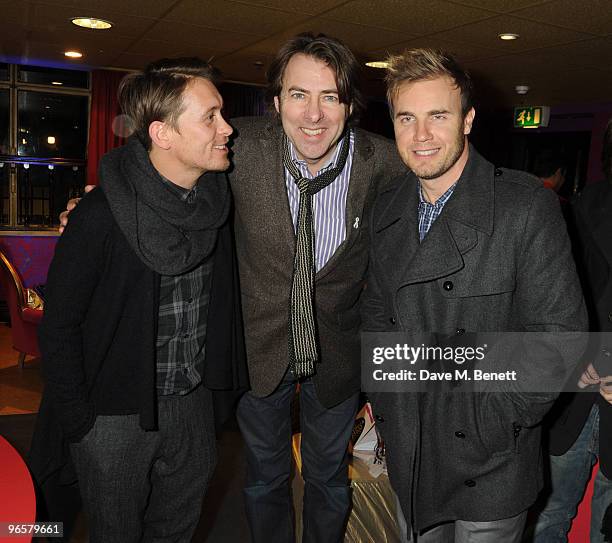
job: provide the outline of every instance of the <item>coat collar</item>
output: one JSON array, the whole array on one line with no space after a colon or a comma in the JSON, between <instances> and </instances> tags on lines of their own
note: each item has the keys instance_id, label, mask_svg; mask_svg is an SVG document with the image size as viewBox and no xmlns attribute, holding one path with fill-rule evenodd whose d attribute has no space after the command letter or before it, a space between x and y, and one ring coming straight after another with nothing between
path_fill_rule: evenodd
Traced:
<instances>
[{"instance_id":1,"label":"coat collar","mask_svg":"<svg viewBox=\"0 0 612 543\"><path fill-rule=\"evenodd\" d=\"M452 196L445 206L441 217L458 222L490 235L493 229L493 185L494 167L477 152L470 143L468 161L458 181ZM380 215L375 226L375 231L380 231L404 216L406 212L411 213L418 211L418 178L410 171L404 175L396 178L385 185L380 194L391 192L396 193L385 210Z\"/></svg>"},{"instance_id":2,"label":"coat collar","mask_svg":"<svg viewBox=\"0 0 612 543\"><path fill-rule=\"evenodd\" d=\"M478 231L489 236L493 231L494 205L494 167L482 157L470 145L468 162L461 175L451 198L423 241L419 243L418 228L418 180L412 172L394 180L386 187L385 192L393 191L393 196L388 195L389 203L386 209L382 211L374 227L375 232L380 232L395 223L400 222L398 230L401 234L404 254L401 260L405 266L389 266L397 282L406 283L428 281L454 273L463 267L463 256L478 244ZM387 255L388 260L397 262L397 255Z\"/></svg>"}]
</instances>

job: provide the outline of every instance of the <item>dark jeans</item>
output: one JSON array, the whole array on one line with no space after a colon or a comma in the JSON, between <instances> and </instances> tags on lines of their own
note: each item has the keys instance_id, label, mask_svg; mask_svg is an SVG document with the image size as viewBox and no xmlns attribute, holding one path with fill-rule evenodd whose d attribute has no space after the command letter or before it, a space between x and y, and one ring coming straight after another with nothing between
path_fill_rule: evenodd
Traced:
<instances>
[{"instance_id":1,"label":"dark jeans","mask_svg":"<svg viewBox=\"0 0 612 543\"><path fill-rule=\"evenodd\" d=\"M98 416L93 427L81 442L71 446L80 489L89 523L90 543L167 542L190 542L200 517L203 498L216 462L216 448L210 391L200 387L188 395L167 397L159 400L159 431L145 431L139 427L139 415L111 416Z\"/></svg>"},{"instance_id":2,"label":"dark jeans","mask_svg":"<svg viewBox=\"0 0 612 543\"><path fill-rule=\"evenodd\" d=\"M599 447L599 406L594 405L577 440L567 452L559 456L550 456L551 493L548 497L545 507L538 517L534 533L533 543L560 543L567 542L571 524L590 478L592 467L597 462ZM604 539L601 529L604 515L607 508L612 502L612 482L599 471L595 479L594 493L591 503L590 543L603 543ZM604 436L606 440L611 436Z\"/></svg>"},{"instance_id":3,"label":"dark jeans","mask_svg":"<svg viewBox=\"0 0 612 543\"><path fill-rule=\"evenodd\" d=\"M290 407L297 383L289 371L276 391L267 397L259 398L250 393L245 394L238 405L237 416L247 449L247 479L245 493L247 515L253 543L293 543L294 531L291 492L289 484L292 460ZM305 380L300 387L300 408L302 439L301 450L304 483L303 542L321 543L342 541L351 502L350 487L348 481L348 458L347 449L358 405L358 393L331 409L324 408L317 399L315 387L311 380Z\"/></svg>"}]
</instances>

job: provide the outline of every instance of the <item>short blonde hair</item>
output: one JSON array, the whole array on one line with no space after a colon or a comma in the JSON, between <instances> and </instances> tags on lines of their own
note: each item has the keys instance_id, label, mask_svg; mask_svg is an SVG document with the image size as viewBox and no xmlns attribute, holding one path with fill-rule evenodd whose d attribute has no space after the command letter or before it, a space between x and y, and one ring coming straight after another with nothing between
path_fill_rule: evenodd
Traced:
<instances>
[{"instance_id":1,"label":"short blonde hair","mask_svg":"<svg viewBox=\"0 0 612 543\"><path fill-rule=\"evenodd\" d=\"M438 77L447 76L451 78L459 89L461 94L462 114L465 116L473 106L473 84L470 76L457 62L451 54L438 50L422 48L409 49L398 55L393 55L388 58L388 66L385 81L387 85L387 98L390 110L393 115L393 99L397 94L401 85L406 82L414 82L434 79Z\"/></svg>"}]
</instances>

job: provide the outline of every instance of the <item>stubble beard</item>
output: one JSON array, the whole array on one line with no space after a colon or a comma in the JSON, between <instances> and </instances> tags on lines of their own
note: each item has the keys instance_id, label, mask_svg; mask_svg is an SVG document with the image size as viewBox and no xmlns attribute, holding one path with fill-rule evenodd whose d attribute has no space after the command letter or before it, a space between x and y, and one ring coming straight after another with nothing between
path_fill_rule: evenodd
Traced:
<instances>
[{"instance_id":1,"label":"stubble beard","mask_svg":"<svg viewBox=\"0 0 612 543\"><path fill-rule=\"evenodd\" d=\"M426 169L424 168L419 171L415 169L413 171L419 179L428 180L434 180L442 176L454 166L461 156L465 147L465 137L462 131L458 134L454 151L438 166L434 165L432 169Z\"/></svg>"}]
</instances>

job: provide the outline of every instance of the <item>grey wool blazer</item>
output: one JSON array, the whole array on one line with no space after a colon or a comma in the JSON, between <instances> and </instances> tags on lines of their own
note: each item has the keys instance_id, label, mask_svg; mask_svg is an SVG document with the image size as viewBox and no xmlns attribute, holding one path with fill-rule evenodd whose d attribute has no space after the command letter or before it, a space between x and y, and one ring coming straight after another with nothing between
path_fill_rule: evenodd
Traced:
<instances>
[{"instance_id":1,"label":"grey wool blazer","mask_svg":"<svg viewBox=\"0 0 612 543\"><path fill-rule=\"evenodd\" d=\"M288 347L289 305L295 245L295 235L290 212L282 160L282 127L275 117L254 117L231 120L235 129L232 166L229 175L235 206L234 224L243 309L248 370L253 394L263 397L273 392L285 374L289 362ZM360 389L360 300L368 264L367 223L373 201L380 185L405 170L391 141L359 129L355 129L355 149L346 206L346 239L315 278L315 316L320 342L320 358L314 379L319 400L327 407L333 407Z\"/></svg>"}]
</instances>

